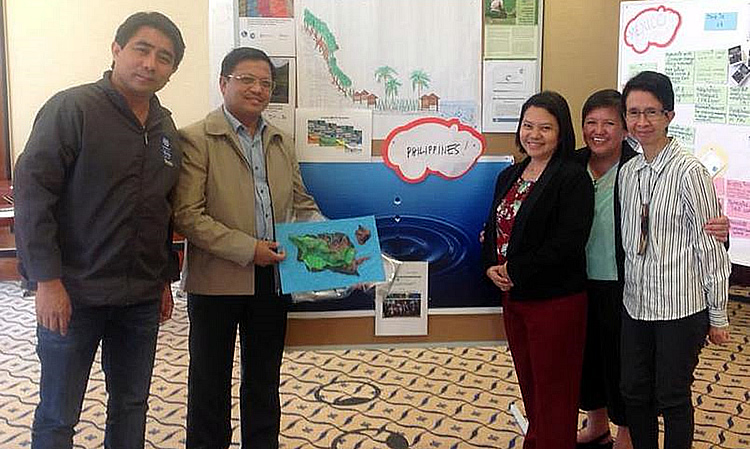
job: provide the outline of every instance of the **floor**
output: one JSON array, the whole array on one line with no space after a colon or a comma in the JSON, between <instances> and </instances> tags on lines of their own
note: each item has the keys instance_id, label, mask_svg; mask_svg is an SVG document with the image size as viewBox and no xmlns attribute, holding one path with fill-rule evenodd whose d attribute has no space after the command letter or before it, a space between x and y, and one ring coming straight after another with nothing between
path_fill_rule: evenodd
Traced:
<instances>
[{"instance_id":1,"label":"floor","mask_svg":"<svg viewBox=\"0 0 750 449\"><path fill-rule=\"evenodd\" d=\"M522 445L522 432L509 408L514 404L523 412L510 354L504 345L492 346L365 348L287 351L283 364L281 396L283 407L281 445L285 448L437 449L486 448L516 448ZM697 427L695 448L750 449L750 304L732 301L729 309L733 335L731 344L724 347L709 347L702 353L694 389ZM19 282L0 282L0 449L27 448L30 443L30 427L37 398L38 362L34 349L35 339L33 298L23 297ZM178 297L173 319L164 325L160 332L147 427L147 448L184 448L188 324L184 299ZM76 448L102 447L106 395L98 358L91 375L81 420L75 438ZM234 447L238 447L237 410L233 409ZM234 395L236 404L237 386L235 381Z\"/></svg>"}]
</instances>

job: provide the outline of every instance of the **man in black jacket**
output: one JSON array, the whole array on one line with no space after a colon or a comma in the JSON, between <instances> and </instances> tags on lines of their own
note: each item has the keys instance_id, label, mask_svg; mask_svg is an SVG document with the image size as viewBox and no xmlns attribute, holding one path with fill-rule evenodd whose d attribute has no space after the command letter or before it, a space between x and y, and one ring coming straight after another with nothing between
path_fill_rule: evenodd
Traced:
<instances>
[{"instance_id":1,"label":"man in black jacket","mask_svg":"<svg viewBox=\"0 0 750 449\"><path fill-rule=\"evenodd\" d=\"M159 321L168 319L173 308L169 282L179 270L171 253L170 195L179 173L181 154L176 145L176 129L168 111L160 105L155 93L165 85L182 60L185 46L180 31L172 21L158 12L140 12L129 17L118 29L112 47L113 67L97 82L71 88L54 95L38 113L29 140L16 166L15 179L17 245L21 273L29 280L36 281L37 351L41 363L40 398L33 423L32 448L70 448L93 359L100 340L102 344L102 363L109 395L105 446L109 448L142 448L144 444L145 417Z\"/></svg>"}]
</instances>

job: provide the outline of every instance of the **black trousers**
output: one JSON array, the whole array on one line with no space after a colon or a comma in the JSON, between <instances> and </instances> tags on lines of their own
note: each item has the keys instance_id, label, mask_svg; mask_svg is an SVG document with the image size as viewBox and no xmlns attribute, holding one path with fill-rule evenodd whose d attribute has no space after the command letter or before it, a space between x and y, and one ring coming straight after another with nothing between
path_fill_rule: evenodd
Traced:
<instances>
[{"instance_id":1,"label":"black trousers","mask_svg":"<svg viewBox=\"0 0 750 449\"><path fill-rule=\"evenodd\" d=\"M612 422L620 426L627 426L625 408L620 389L620 350L622 311L622 284L615 281L588 281L587 290L588 297L587 332L581 385L580 408L587 411L606 408Z\"/></svg>"},{"instance_id":2,"label":"black trousers","mask_svg":"<svg viewBox=\"0 0 750 449\"><path fill-rule=\"evenodd\" d=\"M694 428L694 411L692 402L691 389L694 378L693 373L709 327L708 312L705 310L684 318L664 321L644 321L632 319L625 310L622 315L622 392L626 407L627 418L634 449L658 449L658 415L662 413L664 420L664 449L688 449L692 447Z\"/></svg>"},{"instance_id":3,"label":"black trousers","mask_svg":"<svg viewBox=\"0 0 750 449\"><path fill-rule=\"evenodd\" d=\"M277 448L281 414L279 394L280 369L284 346L288 300L275 294L273 268L256 267L255 295L238 296L216 296L188 294L188 310L190 322L189 350L190 356L188 386L187 449L213 449L228 448L232 439L231 416L231 380L236 335L239 326L241 355L240 417L242 447L254 449Z\"/></svg>"}]
</instances>

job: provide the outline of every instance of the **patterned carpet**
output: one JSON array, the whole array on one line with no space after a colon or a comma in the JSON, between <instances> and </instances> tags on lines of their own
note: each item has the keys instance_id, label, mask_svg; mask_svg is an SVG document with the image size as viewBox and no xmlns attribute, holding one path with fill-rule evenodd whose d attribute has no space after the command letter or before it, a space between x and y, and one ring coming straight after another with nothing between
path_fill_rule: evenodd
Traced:
<instances>
[{"instance_id":1,"label":"patterned carpet","mask_svg":"<svg viewBox=\"0 0 750 449\"><path fill-rule=\"evenodd\" d=\"M513 448L522 446L522 433L508 407L512 404L522 407L510 356L506 346L413 348L412 347L336 350L293 350L286 353L282 373L282 398L283 410L281 443L283 448L380 449L424 448L428 449ZM730 306L733 340L727 347L708 347L702 354L694 390L697 413L696 448L750 449L750 304L733 301ZM0 449L25 448L30 445L30 427L37 398L38 362L34 351L35 327L33 298L24 298L17 282L0 282ZM188 325L184 299L177 298L173 319L162 327L159 339L147 427L147 448L184 448L185 399L188 356L186 352ZM106 397L103 376L97 358L88 387L81 420L75 438L77 448L102 448ZM237 386L235 381L233 419L235 441L232 447L239 447ZM235 368L236 381L240 371Z\"/></svg>"}]
</instances>

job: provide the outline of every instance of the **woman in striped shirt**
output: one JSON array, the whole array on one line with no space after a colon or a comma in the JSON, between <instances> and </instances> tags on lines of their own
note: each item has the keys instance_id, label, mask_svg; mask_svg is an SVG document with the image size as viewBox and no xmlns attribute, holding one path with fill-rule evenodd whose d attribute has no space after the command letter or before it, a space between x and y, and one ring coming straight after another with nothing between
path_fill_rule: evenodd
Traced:
<instances>
[{"instance_id":1,"label":"woman in striped shirt","mask_svg":"<svg viewBox=\"0 0 750 449\"><path fill-rule=\"evenodd\" d=\"M658 414L664 417L665 449L688 449L692 445L694 424L691 388L700 350L707 337L712 343L723 344L729 341L727 312L728 282L731 266L726 249L715 239L703 232L703 226L709 219L721 215L711 177L697 158L682 149L677 138L667 137L667 129L674 117L674 94L671 82L664 74L647 71L637 75L626 84L623 94L628 131L638 141L643 152L621 167L619 182L622 217L622 241L625 257L622 334L622 391L626 406L626 414L634 448L656 448L658 444Z\"/></svg>"}]
</instances>

